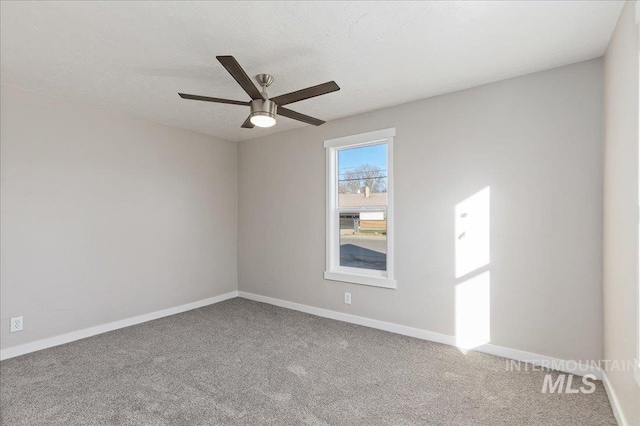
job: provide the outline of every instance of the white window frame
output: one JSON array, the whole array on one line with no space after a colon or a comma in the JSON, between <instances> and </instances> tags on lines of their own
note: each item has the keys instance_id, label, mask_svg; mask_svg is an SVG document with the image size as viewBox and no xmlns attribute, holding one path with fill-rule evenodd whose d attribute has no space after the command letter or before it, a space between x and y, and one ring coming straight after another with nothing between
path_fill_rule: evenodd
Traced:
<instances>
[{"instance_id":1,"label":"white window frame","mask_svg":"<svg viewBox=\"0 0 640 426\"><path fill-rule=\"evenodd\" d=\"M394 277L394 239L393 166L393 142L395 134L395 127L376 131L337 138L323 141L326 152L327 175L326 202L326 268L323 277L328 280L345 282L394 289L396 288L396 281ZM387 143L387 206L371 207L338 207L338 193L337 170L338 152L342 150L379 144ZM340 266L339 257L340 250L339 229L339 212L386 211L387 215L387 240L386 271L380 271Z\"/></svg>"}]
</instances>

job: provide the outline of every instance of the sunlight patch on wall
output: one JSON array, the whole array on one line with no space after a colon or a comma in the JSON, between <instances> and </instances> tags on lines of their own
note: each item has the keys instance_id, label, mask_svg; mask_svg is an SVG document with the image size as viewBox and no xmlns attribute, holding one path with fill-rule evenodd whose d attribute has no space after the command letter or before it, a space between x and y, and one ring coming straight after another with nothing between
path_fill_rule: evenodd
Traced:
<instances>
[{"instance_id":1,"label":"sunlight patch on wall","mask_svg":"<svg viewBox=\"0 0 640 426\"><path fill-rule=\"evenodd\" d=\"M455 208L455 276L458 281L455 288L455 322L456 344L461 349L470 349L481 345L490 342L490 273L487 267L490 262L490 187L486 187L458 204Z\"/></svg>"}]
</instances>

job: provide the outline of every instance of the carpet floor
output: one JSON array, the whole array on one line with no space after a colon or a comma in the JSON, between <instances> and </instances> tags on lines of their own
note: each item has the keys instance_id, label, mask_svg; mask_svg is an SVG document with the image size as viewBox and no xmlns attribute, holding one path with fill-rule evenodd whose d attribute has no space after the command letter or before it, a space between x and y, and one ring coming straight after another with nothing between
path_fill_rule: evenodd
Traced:
<instances>
[{"instance_id":1,"label":"carpet floor","mask_svg":"<svg viewBox=\"0 0 640 426\"><path fill-rule=\"evenodd\" d=\"M541 392L545 372L507 371L506 359L473 352L463 354L457 348L327 319L243 299L238 298L0 362L0 418L3 425L299 425L616 425L602 382L597 381L593 394L550 394Z\"/></svg>"}]
</instances>

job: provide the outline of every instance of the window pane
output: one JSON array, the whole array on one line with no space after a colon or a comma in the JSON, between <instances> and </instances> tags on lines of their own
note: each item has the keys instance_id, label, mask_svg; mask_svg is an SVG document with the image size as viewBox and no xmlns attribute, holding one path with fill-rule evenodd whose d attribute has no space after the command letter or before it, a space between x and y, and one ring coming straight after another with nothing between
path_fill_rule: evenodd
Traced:
<instances>
[{"instance_id":1,"label":"window pane","mask_svg":"<svg viewBox=\"0 0 640 426\"><path fill-rule=\"evenodd\" d=\"M340 213L340 266L375 270L386 271L387 235L387 229L386 212L378 211L377 212L345 213Z\"/></svg>"},{"instance_id":2,"label":"window pane","mask_svg":"<svg viewBox=\"0 0 640 426\"><path fill-rule=\"evenodd\" d=\"M338 207L344 207L383 206L387 205L387 143L383 143L375 145L339 150L338 155Z\"/></svg>"}]
</instances>

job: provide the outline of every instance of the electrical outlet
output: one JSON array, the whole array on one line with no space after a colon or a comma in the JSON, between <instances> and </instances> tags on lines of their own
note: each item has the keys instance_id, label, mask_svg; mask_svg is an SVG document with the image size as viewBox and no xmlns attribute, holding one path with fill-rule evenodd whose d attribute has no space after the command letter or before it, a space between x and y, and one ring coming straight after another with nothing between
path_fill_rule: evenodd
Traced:
<instances>
[{"instance_id":1,"label":"electrical outlet","mask_svg":"<svg viewBox=\"0 0 640 426\"><path fill-rule=\"evenodd\" d=\"M345 292L344 295L344 303L350 305L351 303L351 293Z\"/></svg>"},{"instance_id":2,"label":"electrical outlet","mask_svg":"<svg viewBox=\"0 0 640 426\"><path fill-rule=\"evenodd\" d=\"M20 317L15 317L11 318L10 328L10 332L15 332L22 331L23 329L23 316L18 316Z\"/></svg>"}]
</instances>

